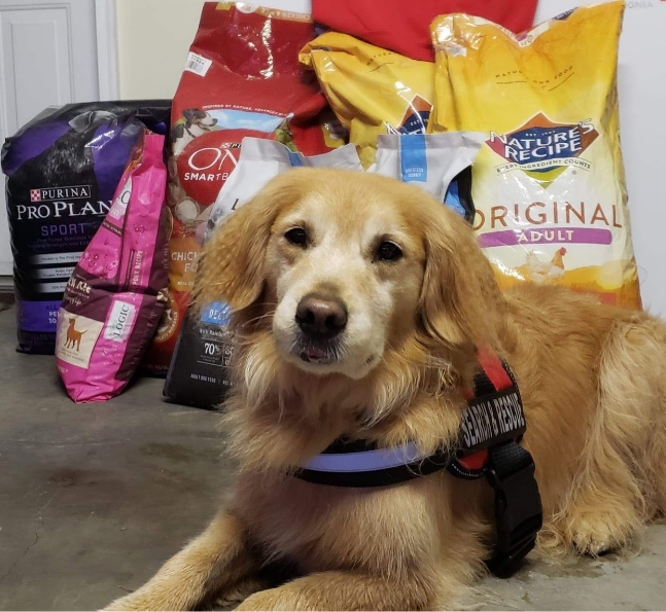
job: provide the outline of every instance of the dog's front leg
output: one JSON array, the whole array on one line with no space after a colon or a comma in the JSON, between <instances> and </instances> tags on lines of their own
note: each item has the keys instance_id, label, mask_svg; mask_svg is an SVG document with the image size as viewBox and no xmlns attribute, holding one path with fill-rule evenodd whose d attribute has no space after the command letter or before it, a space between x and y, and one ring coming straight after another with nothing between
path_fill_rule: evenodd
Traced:
<instances>
[{"instance_id":1,"label":"dog's front leg","mask_svg":"<svg viewBox=\"0 0 666 612\"><path fill-rule=\"evenodd\" d=\"M387 577L365 574L361 571L328 571L296 579L282 586L257 592L246 599L235 610L414 610L431 609L434 602L435 591L426 579L426 575L413 574L402 578L395 576Z\"/></svg>"},{"instance_id":2,"label":"dog's front leg","mask_svg":"<svg viewBox=\"0 0 666 612\"><path fill-rule=\"evenodd\" d=\"M205 531L166 563L162 567L150 581L133 593L115 601L108 606L106 610L188 610L227 588L231 588L258 567L247 547L243 526L237 518L228 512L222 512L212 522Z\"/></svg>"}]
</instances>

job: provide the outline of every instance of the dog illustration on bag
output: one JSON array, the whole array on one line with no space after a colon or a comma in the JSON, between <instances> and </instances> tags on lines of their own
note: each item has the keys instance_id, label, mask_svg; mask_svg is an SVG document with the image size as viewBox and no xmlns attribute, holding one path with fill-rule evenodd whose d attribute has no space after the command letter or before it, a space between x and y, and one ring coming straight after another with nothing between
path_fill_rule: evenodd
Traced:
<instances>
[{"instance_id":1,"label":"dog illustration on bag","mask_svg":"<svg viewBox=\"0 0 666 612\"><path fill-rule=\"evenodd\" d=\"M16 203L15 210L20 210L21 205L29 206L35 202L35 195L43 187L57 188L71 185L71 177L86 177L87 186L92 194L96 194L98 190L94 168L94 157L93 148L90 144L96 132L103 123L111 123L117 119L113 113L99 110L82 112L68 121L69 129L50 146L35 156L23 162L8 178L8 189ZM26 190L25 185L40 189Z\"/></svg>"},{"instance_id":2,"label":"dog illustration on bag","mask_svg":"<svg viewBox=\"0 0 666 612\"><path fill-rule=\"evenodd\" d=\"M175 157L179 156L187 145L200 136L213 130L218 121L208 113L199 109L187 109L182 112L183 117L173 126L171 136L173 143L173 154Z\"/></svg>"},{"instance_id":3,"label":"dog illustration on bag","mask_svg":"<svg viewBox=\"0 0 666 612\"><path fill-rule=\"evenodd\" d=\"M65 348L72 348L76 347L77 353L80 349L81 337L89 330L77 330L75 327L76 323L76 319L72 317L69 320L69 325L67 329L66 335L66 339Z\"/></svg>"}]
</instances>

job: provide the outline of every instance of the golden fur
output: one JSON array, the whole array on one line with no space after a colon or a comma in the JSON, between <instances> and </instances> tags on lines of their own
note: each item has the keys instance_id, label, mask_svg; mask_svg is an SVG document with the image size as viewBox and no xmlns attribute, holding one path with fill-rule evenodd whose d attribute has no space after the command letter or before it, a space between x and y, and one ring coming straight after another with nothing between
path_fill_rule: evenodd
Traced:
<instances>
[{"instance_id":1,"label":"golden fur","mask_svg":"<svg viewBox=\"0 0 666 612\"><path fill-rule=\"evenodd\" d=\"M524 443L533 455L544 508L540 547L594 554L629 544L645 523L666 510L666 325L644 313L609 307L565 289L528 284L502 295L468 225L418 188L377 176L339 171L301 169L273 180L257 197L228 219L204 250L196 288L197 301L225 300L235 309L237 384L226 404L229 447L238 462L239 477L230 502L205 531L171 560L141 589L111 604L113 609L186 609L219 595L256 590L259 566L270 560L289 560L303 575L287 583L249 595L239 609L426 609L449 604L459 588L481 574L492 543L492 498L486 481L464 482L442 472L383 490L343 489L305 483L287 473L344 434L377 441L388 446L414 439L425 453L454 442L464 401L461 390L468 385L475 367L474 346L490 346L510 362L522 392L528 425ZM291 343L294 306L300 295L323 286L349 304L349 336L336 364L323 365L300 363ZM388 236L402 247L405 257L395 262L375 262L371 251L377 239ZM293 224L305 227L314 238L305 250L286 243L284 234Z\"/></svg>"}]
</instances>

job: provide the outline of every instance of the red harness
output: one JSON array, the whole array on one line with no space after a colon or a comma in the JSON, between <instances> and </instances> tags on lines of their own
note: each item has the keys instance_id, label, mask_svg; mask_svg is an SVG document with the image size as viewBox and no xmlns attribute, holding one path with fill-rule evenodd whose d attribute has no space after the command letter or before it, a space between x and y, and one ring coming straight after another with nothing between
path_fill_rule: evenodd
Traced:
<instances>
[{"instance_id":1,"label":"red harness","mask_svg":"<svg viewBox=\"0 0 666 612\"><path fill-rule=\"evenodd\" d=\"M495 428L492 419L497 419L499 410L493 410L494 402L503 398L511 398L511 408L515 409L516 399L519 404L522 424L511 424L510 438L518 441L521 439L526 428L522 414L522 400L513 374L506 363L502 361L495 352L486 349L478 351L477 357L479 369L475 375L472 389L464 390L464 396L469 406L462 419L473 426L475 420L483 420L483 424L479 429L483 429L483 425L492 429L492 433L497 437L485 436L483 443L483 448L475 451L470 448L461 447L456 458L456 462L461 469L462 477L470 478L481 477L488 460L488 446L509 439L505 436L498 435L499 425ZM493 406L488 406L489 402L493 402ZM478 443L473 447L479 447Z\"/></svg>"}]
</instances>

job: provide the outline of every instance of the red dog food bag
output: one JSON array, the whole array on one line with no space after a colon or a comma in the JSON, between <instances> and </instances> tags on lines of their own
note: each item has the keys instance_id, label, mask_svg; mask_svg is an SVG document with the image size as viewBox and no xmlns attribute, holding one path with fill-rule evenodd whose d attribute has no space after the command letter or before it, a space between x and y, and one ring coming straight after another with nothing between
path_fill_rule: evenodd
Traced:
<instances>
[{"instance_id":1,"label":"red dog food bag","mask_svg":"<svg viewBox=\"0 0 666 612\"><path fill-rule=\"evenodd\" d=\"M173 224L170 246L169 292L167 308L144 365L153 373L165 376L189 299L198 256L211 207L225 181L237 165L242 139L247 136L277 140L296 150L310 155L324 152L338 145L322 128L319 120L327 102L317 85L315 75L301 68L298 58L299 50L315 36L309 15L239 4L207 2L204 6L198 31L189 52L184 70L173 102L167 201Z\"/></svg>"},{"instance_id":2,"label":"red dog food bag","mask_svg":"<svg viewBox=\"0 0 666 612\"><path fill-rule=\"evenodd\" d=\"M165 205L166 170L163 158L164 136L145 131L136 146L120 181L111 206L102 224L87 247L67 284L63 302L58 314L56 337L56 358L59 371L69 395L76 402L104 401L120 393L138 368L142 356L156 329L164 308L164 299L168 280L167 217Z\"/></svg>"}]
</instances>

